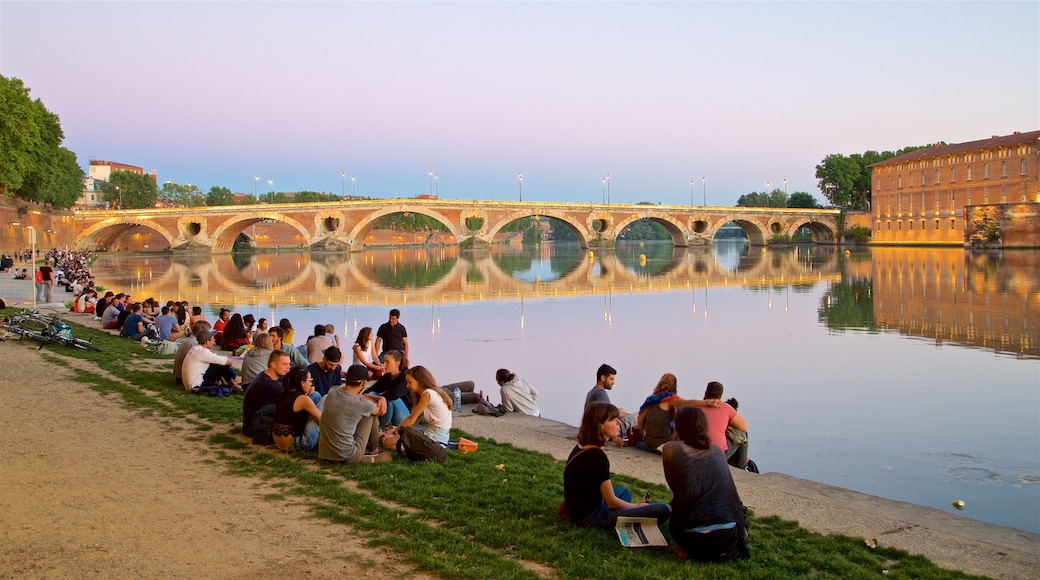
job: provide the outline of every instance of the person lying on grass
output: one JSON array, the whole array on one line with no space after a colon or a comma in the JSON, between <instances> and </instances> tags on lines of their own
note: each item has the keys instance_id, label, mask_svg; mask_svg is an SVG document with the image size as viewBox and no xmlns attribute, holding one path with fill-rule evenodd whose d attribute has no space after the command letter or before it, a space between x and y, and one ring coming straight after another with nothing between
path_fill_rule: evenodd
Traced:
<instances>
[{"instance_id":1,"label":"person lying on grass","mask_svg":"<svg viewBox=\"0 0 1040 580\"><path fill-rule=\"evenodd\" d=\"M669 517L669 508L666 504L643 502L637 504L631 502L631 492L624 486L615 487L611 484L609 459L603 449L607 441L619 436L620 428L619 409L610 403L594 402L586 406L578 434L578 444L570 454L564 472L564 510L560 510L575 524L582 527L595 527L613 531L618 516L645 517L657 518L659 524Z\"/></svg>"}]
</instances>

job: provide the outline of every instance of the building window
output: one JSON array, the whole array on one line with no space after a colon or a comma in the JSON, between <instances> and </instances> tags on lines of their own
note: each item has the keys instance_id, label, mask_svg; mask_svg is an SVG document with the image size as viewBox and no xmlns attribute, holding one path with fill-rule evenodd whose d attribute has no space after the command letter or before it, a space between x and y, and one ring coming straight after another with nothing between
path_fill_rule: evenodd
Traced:
<instances>
[{"instance_id":1,"label":"building window","mask_svg":"<svg viewBox=\"0 0 1040 580\"><path fill-rule=\"evenodd\" d=\"M950 182L952 183L956 181L956 167L952 167L951 169L951 173Z\"/></svg>"},{"instance_id":2,"label":"building window","mask_svg":"<svg viewBox=\"0 0 1040 580\"><path fill-rule=\"evenodd\" d=\"M935 221L935 229L937 232L940 228L940 221L941 220L937 219Z\"/></svg>"},{"instance_id":3,"label":"building window","mask_svg":"<svg viewBox=\"0 0 1040 580\"><path fill-rule=\"evenodd\" d=\"M1001 199L1002 203L1006 203L1007 201L1007 188L1006 184L1002 185L1001 192Z\"/></svg>"},{"instance_id":4,"label":"building window","mask_svg":"<svg viewBox=\"0 0 1040 580\"><path fill-rule=\"evenodd\" d=\"M989 201L988 196L988 186L984 186L984 198L983 202L986 203L990 202Z\"/></svg>"},{"instance_id":5,"label":"building window","mask_svg":"<svg viewBox=\"0 0 1040 580\"><path fill-rule=\"evenodd\" d=\"M1026 184L1023 182L1020 186L1021 200L1019 201L1025 202L1026 200Z\"/></svg>"},{"instance_id":6,"label":"building window","mask_svg":"<svg viewBox=\"0 0 1040 580\"><path fill-rule=\"evenodd\" d=\"M936 184L940 183L940 171L937 169L935 172L935 182Z\"/></svg>"},{"instance_id":7,"label":"building window","mask_svg":"<svg viewBox=\"0 0 1040 580\"><path fill-rule=\"evenodd\" d=\"M891 221L888 221L887 224L887 228L890 232L891 228Z\"/></svg>"},{"instance_id":8,"label":"building window","mask_svg":"<svg viewBox=\"0 0 1040 580\"><path fill-rule=\"evenodd\" d=\"M989 164L985 162L984 167L984 179L988 179L989 177Z\"/></svg>"},{"instance_id":9,"label":"building window","mask_svg":"<svg viewBox=\"0 0 1040 580\"><path fill-rule=\"evenodd\" d=\"M890 174L887 178L887 184L886 189L890 190L891 188L891 176ZM1023 160L1023 169L1024 171L1025 164Z\"/></svg>"},{"instance_id":10,"label":"building window","mask_svg":"<svg viewBox=\"0 0 1040 580\"><path fill-rule=\"evenodd\" d=\"M950 229L953 230L955 229L955 218L951 218L950 223Z\"/></svg>"},{"instance_id":11,"label":"building window","mask_svg":"<svg viewBox=\"0 0 1040 580\"><path fill-rule=\"evenodd\" d=\"M966 169L967 173L966 179L969 181L973 180L972 179L972 168L969 164Z\"/></svg>"},{"instance_id":12,"label":"building window","mask_svg":"<svg viewBox=\"0 0 1040 580\"><path fill-rule=\"evenodd\" d=\"M902 181L902 176L901 173L898 177L898 183L897 187L900 188L904 187L903 186Z\"/></svg>"},{"instance_id":13,"label":"building window","mask_svg":"<svg viewBox=\"0 0 1040 580\"><path fill-rule=\"evenodd\" d=\"M913 187L914 185L914 174L912 173L911 172L909 176L910 178L910 187Z\"/></svg>"},{"instance_id":14,"label":"building window","mask_svg":"<svg viewBox=\"0 0 1040 580\"><path fill-rule=\"evenodd\" d=\"M926 174L923 170L921 173L921 185L924 186L926 185Z\"/></svg>"},{"instance_id":15,"label":"building window","mask_svg":"<svg viewBox=\"0 0 1040 580\"><path fill-rule=\"evenodd\" d=\"M922 231L925 230L925 221L923 218L921 221L921 229Z\"/></svg>"},{"instance_id":16,"label":"building window","mask_svg":"<svg viewBox=\"0 0 1040 580\"><path fill-rule=\"evenodd\" d=\"M1007 176L1007 161L1005 160L1003 161L1002 162L1002 176L1005 177Z\"/></svg>"},{"instance_id":17,"label":"building window","mask_svg":"<svg viewBox=\"0 0 1040 580\"><path fill-rule=\"evenodd\" d=\"M968 187L966 193L966 205L970 205L971 203L971 195L972 191L970 187Z\"/></svg>"},{"instance_id":18,"label":"building window","mask_svg":"<svg viewBox=\"0 0 1040 580\"><path fill-rule=\"evenodd\" d=\"M1021 162L1021 169L1020 173L1024 176L1027 172L1027 163L1026 159L1022 159Z\"/></svg>"},{"instance_id":19,"label":"building window","mask_svg":"<svg viewBox=\"0 0 1040 580\"><path fill-rule=\"evenodd\" d=\"M909 228L912 232L913 228L913 220L911 219L909 221L908 219L909 226Z\"/></svg>"}]
</instances>

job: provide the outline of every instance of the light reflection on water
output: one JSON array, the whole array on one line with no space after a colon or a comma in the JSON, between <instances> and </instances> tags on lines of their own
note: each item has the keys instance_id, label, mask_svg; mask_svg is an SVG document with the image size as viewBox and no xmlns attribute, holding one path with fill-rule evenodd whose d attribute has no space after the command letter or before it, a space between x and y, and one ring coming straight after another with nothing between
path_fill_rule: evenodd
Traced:
<instances>
[{"instance_id":1,"label":"light reflection on water","mask_svg":"<svg viewBox=\"0 0 1040 580\"><path fill-rule=\"evenodd\" d=\"M104 257L94 267L100 284L163 300L180 296L208 307L210 314L225 305L271 319L290 318L302 340L315 323L331 322L352 341L359 327L380 325L390 307L399 307L410 334L413 363L425 365L443 382L471 379L496 399L494 370L508 367L540 388L543 416L575 424L599 363L608 362L620 370L612 400L634 411L664 371L678 375L681 395L699 397L707 380L721 380L751 426L751 456L761 468L950 511L954 499L967 503L963 515L1040 533L1040 253L974 254L955 249L875 249L842 256L830 248L763 249L725 243L701 250L627 242L611 253L589 253L569 245L495 249L488 257L462 257L454 247L381 250L352 255L269 254L234 258Z\"/></svg>"}]
</instances>

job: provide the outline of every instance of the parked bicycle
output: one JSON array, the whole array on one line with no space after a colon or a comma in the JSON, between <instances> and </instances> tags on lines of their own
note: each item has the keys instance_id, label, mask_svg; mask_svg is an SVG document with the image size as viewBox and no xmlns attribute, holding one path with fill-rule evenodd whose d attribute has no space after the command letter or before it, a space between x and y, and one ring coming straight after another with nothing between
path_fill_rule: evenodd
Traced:
<instances>
[{"instance_id":1,"label":"parked bicycle","mask_svg":"<svg viewBox=\"0 0 1040 580\"><path fill-rule=\"evenodd\" d=\"M73 337L72 326L62 321L60 313L53 311L42 311L38 309L24 311L19 314L4 317L4 322L10 333L19 335L20 337L39 341L41 350L46 344L61 344L71 348L77 348L85 350L102 351L99 347L93 345L91 341Z\"/></svg>"}]
</instances>

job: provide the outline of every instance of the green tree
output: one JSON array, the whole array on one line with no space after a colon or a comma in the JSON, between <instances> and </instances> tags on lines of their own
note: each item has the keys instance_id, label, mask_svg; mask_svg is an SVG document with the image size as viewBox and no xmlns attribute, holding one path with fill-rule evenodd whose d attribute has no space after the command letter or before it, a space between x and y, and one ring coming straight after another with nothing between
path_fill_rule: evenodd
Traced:
<instances>
[{"instance_id":1,"label":"green tree","mask_svg":"<svg viewBox=\"0 0 1040 580\"><path fill-rule=\"evenodd\" d=\"M51 204L56 207L67 208L75 204L83 189L82 179L83 173L73 152L61 146L64 136L58 115L49 112L39 99L30 100L29 91L19 79L0 76L0 191L27 200Z\"/></svg>"},{"instance_id":2,"label":"green tree","mask_svg":"<svg viewBox=\"0 0 1040 580\"><path fill-rule=\"evenodd\" d=\"M158 199L169 205L180 207L196 207L204 205L206 200L197 186L190 184L183 185L167 181L158 193Z\"/></svg>"},{"instance_id":3,"label":"green tree","mask_svg":"<svg viewBox=\"0 0 1040 580\"><path fill-rule=\"evenodd\" d=\"M769 203L769 195L763 192L753 192L739 196L736 206L740 207L767 207Z\"/></svg>"},{"instance_id":4,"label":"green tree","mask_svg":"<svg viewBox=\"0 0 1040 580\"><path fill-rule=\"evenodd\" d=\"M770 192L769 195L767 207L784 208L788 207L788 195L782 190L778 188Z\"/></svg>"},{"instance_id":5,"label":"green tree","mask_svg":"<svg viewBox=\"0 0 1040 580\"><path fill-rule=\"evenodd\" d=\"M798 191L791 194L786 207L793 208L819 208L821 207L814 196L807 192L802 192Z\"/></svg>"},{"instance_id":6,"label":"green tree","mask_svg":"<svg viewBox=\"0 0 1040 580\"><path fill-rule=\"evenodd\" d=\"M815 175L818 180L819 187L824 196L834 206L844 210L862 209L856 206L856 201L863 198L854 191L862 170L860 163L848 156L837 154L832 154L825 157L821 163L817 165Z\"/></svg>"},{"instance_id":7,"label":"green tree","mask_svg":"<svg viewBox=\"0 0 1040 580\"><path fill-rule=\"evenodd\" d=\"M252 194L246 194L242 199L239 205L254 205L258 203L257 197Z\"/></svg>"},{"instance_id":8,"label":"green tree","mask_svg":"<svg viewBox=\"0 0 1040 580\"><path fill-rule=\"evenodd\" d=\"M141 209L154 207L158 197L158 190L155 180L150 176L124 170L116 170L111 173L107 182L100 182L104 200L121 209Z\"/></svg>"},{"instance_id":9,"label":"green tree","mask_svg":"<svg viewBox=\"0 0 1040 580\"><path fill-rule=\"evenodd\" d=\"M219 186L212 186L206 196L206 206L225 206L234 205L234 195L228 188Z\"/></svg>"}]
</instances>

